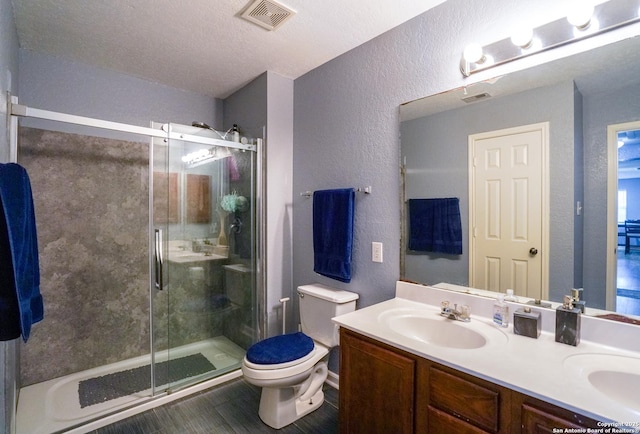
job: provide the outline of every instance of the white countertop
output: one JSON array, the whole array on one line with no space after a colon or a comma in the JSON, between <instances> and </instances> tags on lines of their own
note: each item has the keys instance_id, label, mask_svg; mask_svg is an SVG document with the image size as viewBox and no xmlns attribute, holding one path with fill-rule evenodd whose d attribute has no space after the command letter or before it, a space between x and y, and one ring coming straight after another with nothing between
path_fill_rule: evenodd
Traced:
<instances>
[{"instance_id":1,"label":"white countertop","mask_svg":"<svg viewBox=\"0 0 640 434\"><path fill-rule=\"evenodd\" d=\"M634 404L632 408L612 399L592 386L586 378L588 368L575 363L577 355L594 355L594 363L608 362L607 356L624 361L630 360L630 367L640 366L640 326L595 319L584 316L582 320L581 342L576 347L555 342L554 310L540 309L543 320L543 331L538 339L515 335L511 323L508 328L496 328L491 321L491 314L494 301L483 297L452 292L447 290L399 281L396 290L396 298L334 318L334 322L346 328L421 357L434 361L593 418L601 421L622 423L633 426L640 421L640 390L631 398ZM442 300L471 305L471 321L467 323L456 321L461 327L468 327L485 336L488 345L474 349L458 349L435 345L420 341L391 330L381 319L381 315L394 309L419 309L439 317L440 304ZM630 343L622 348L611 344L626 342ZM518 304L510 307L510 316ZM640 370L636 372L640 382Z\"/></svg>"}]
</instances>

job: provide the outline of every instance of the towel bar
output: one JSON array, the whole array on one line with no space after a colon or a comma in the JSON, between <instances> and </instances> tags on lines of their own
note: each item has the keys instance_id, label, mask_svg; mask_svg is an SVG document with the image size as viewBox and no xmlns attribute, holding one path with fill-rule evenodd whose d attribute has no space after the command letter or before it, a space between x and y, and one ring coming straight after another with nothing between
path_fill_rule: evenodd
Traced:
<instances>
[{"instance_id":1,"label":"towel bar","mask_svg":"<svg viewBox=\"0 0 640 434\"><path fill-rule=\"evenodd\" d=\"M372 190L371 186L366 186L368 187L360 187L354 190L358 193L371 194L371 190ZM300 196L307 198L308 198L312 197L313 193L312 191L311 191L300 192Z\"/></svg>"}]
</instances>

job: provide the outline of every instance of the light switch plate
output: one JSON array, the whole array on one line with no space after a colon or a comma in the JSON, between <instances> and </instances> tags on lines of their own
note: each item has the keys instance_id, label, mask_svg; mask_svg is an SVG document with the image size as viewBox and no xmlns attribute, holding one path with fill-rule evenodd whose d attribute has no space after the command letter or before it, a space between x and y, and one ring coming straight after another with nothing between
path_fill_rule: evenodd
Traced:
<instances>
[{"instance_id":1,"label":"light switch plate","mask_svg":"<svg viewBox=\"0 0 640 434\"><path fill-rule=\"evenodd\" d=\"M383 261L383 244L380 242L372 242L372 260L373 262L382 263Z\"/></svg>"}]
</instances>

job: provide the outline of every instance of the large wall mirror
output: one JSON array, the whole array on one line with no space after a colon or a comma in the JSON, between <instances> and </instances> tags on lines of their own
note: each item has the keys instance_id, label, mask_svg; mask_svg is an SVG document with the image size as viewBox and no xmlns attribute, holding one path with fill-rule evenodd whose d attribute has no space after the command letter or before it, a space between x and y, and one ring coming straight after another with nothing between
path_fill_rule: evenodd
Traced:
<instances>
[{"instance_id":1,"label":"large wall mirror","mask_svg":"<svg viewBox=\"0 0 640 434\"><path fill-rule=\"evenodd\" d=\"M508 233L517 235L530 230L519 226L525 220L535 220L534 226L541 229L541 237L534 245L527 241L522 246L530 257L541 262L541 298L558 302L574 288L580 288L589 308L614 310L625 314L640 315L640 247L633 249L638 239L630 239L630 251L625 252L624 220L640 220L640 87L640 37L633 37L497 78L406 103L400 107L404 218L400 267L402 279L427 284L446 283L484 288L474 267L479 263L478 243L472 242L476 224L496 226L496 215L505 205L495 206L494 191L481 181L474 165L502 164L490 155L505 134L513 145L507 159L522 161L535 159L528 148L519 147L520 133L534 129L536 139L542 148L540 179L526 180L540 185L540 197L531 203L524 203L521 196L513 194L509 214L502 214L500 225L511 225ZM409 199L459 198L462 244L462 254L409 250ZM511 263L509 273L518 275L518 266ZM508 183L520 177L517 166ZM478 161L481 151L490 157ZM488 222L479 218L480 212L489 217ZM486 139L500 139L485 145ZM468 157L474 148L476 159ZM523 267L524 275L532 268ZM536 220L529 215L538 212ZM613 182L607 178L615 173Z\"/></svg>"}]
</instances>

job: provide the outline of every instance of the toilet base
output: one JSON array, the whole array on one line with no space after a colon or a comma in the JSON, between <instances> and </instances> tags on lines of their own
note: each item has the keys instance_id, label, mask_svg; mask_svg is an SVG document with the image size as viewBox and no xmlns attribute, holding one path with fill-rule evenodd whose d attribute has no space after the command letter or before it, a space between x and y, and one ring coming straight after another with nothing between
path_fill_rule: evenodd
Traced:
<instances>
[{"instance_id":1,"label":"toilet base","mask_svg":"<svg viewBox=\"0 0 640 434\"><path fill-rule=\"evenodd\" d=\"M292 423L309 413L320 407L324 401L324 394L321 388L309 399L302 400L296 397L295 388L288 387L276 389L263 387L262 391L259 410L259 416L264 423L275 429L279 429Z\"/></svg>"}]
</instances>

